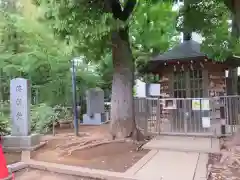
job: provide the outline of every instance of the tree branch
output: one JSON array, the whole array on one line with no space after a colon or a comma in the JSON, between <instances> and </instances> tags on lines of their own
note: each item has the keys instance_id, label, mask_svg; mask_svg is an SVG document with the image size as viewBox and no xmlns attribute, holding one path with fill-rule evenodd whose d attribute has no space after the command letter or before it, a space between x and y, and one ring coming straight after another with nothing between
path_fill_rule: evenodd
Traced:
<instances>
[{"instance_id":1,"label":"tree branch","mask_svg":"<svg viewBox=\"0 0 240 180\"><path fill-rule=\"evenodd\" d=\"M110 0L111 2L111 7L114 19L120 19L118 20L126 21L130 16L133 11L136 4L136 0L128 0L124 7L124 8L122 11L121 5L119 1L120 0Z\"/></svg>"},{"instance_id":2,"label":"tree branch","mask_svg":"<svg viewBox=\"0 0 240 180\"><path fill-rule=\"evenodd\" d=\"M111 2L111 7L114 19L120 19L121 17L122 11L121 6L119 0L110 0Z\"/></svg>"},{"instance_id":3,"label":"tree branch","mask_svg":"<svg viewBox=\"0 0 240 180\"><path fill-rule=\"evenodd\" d=\"M133 11L136 4L136 0L128 0L121 15L122 15L120 20L125 21L128 19Z\"/></svg>"}]
</instances>

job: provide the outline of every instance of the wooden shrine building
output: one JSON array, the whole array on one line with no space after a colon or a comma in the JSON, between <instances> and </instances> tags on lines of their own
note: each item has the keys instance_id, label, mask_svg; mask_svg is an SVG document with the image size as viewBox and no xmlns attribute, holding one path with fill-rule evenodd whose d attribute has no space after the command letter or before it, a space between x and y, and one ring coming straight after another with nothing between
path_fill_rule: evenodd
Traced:
<instances>
[{"instance_id":1,"label":"wooden shrine building","mask_svg":"<svg viewBox=\"0 0 240 180\"><path fill-rule=\"evenodd\" d=\"M232 58L222 62L217 62L208 58L205 54L200 51L200 44L192 40L188 40L174 47L169 51L154 57L149 61L145 72L160 76L160 86L161 92L164 96L159 117L161 117L161 128L160 132L183 133L204 133L206 132L219 134L221 124L225 123L229 125L236 124L238 120L238 115L240 99L237 96L237 67L240 66L240 61L236 58ZM228 77L226 77L226 72L228 69Z\"/></svg>"}]
</instances>

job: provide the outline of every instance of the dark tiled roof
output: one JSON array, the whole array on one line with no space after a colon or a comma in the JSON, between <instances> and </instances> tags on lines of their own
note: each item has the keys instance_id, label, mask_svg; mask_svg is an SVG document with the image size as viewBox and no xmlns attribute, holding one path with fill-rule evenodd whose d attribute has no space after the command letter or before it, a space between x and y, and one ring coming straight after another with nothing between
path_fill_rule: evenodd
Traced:
<instances>
[{"instance_id":1,"label":"dark tiled roof","mask_svg":"<svg viewBox=\"0 0 240 180\"><path fill-rule=\"evenodd\" d=\"M178 61L183 62L187 62L191 60L197 61L198 60L203 60L207 55L201 52L200 49L201 44L195 41L191 40L187 41L185 41L174 47L168 51L162 54L156 56L149 60L146 66L142 71L148 73L159 73L160 69L165 67L166 66L161 66L166 62L174 62ZM240 58L238 57L232 57L227 59L223 62L219 62L219 63L223 63L229 66L236 67L240 66Z\"/></svg>"},{"instance_id":2,"label":"dark tiled roof","mask_svg":"<svg viewBox=\"0 0 240 180\"><path fill-rule=\"evenodd\" d=\"M197 42L192 40L188 40L190 41L185 41L182 43L174 47L168 51L160 55L158 55L152 58L150 61L161 61L174 60L178 60L191 58L198 57L203 57L206 55L200 51L200 43Z\"/></svg>"}]
</instances>

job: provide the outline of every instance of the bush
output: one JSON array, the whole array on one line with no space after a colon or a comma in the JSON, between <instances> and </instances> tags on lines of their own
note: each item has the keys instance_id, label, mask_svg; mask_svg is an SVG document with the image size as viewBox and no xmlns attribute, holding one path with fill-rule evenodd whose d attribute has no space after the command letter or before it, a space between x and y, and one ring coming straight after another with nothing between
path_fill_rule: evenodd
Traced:
<instances>
[{"instance_id":1,"label":"bush","mask_svg":"<svg viewBox=\"0 0 240 180\"><path fill-rule=\"evenodd\" d=\"M69 120L71 117L71 109L68 108L60 105L56 105L54 108L55 112L57 115L57 119L59 120L63 120L63 121L65 120Z\"/></svg>"},{"instance_id":2,"label":"bush","mask_svg":"<svg viewBox=\"0 0 240 180\"><path fill-rule=\"evenodd\" d=\"M9 101L4 101L0 102L0 108L1 106L0 110L1 108L1 113L3 113L5 115L10 115L10 105Z\"/></svg>"},{"instance_id":3,"label":"bush","mask_svg":"<svg viewBox=\"0 0 240 180\"><path fill-rule=\"evenodd\" d=\"M8 116L4 115L1 111L0 113L0 135L9 135L11 131L10 124L10 118L8 114Z\"/></svg>"},{"instance_id":4,"label":"bush","mask_svg":"<svg viewBox=\"0 0 240 180\"><path fill-rule=\"evenodd\" d=\"M1 101L0 104L0 135L6 135L10 134L11 130L10 125L10 105L8 101Z\"/></svg>"},{"instance_id":5,"label":"bush","mask_svg":"<svg viewBox=\"0 0 240 180\"><path fill-rule=\"evenodd\" d=\"M52 130L53 122L54 122L58 119L59 113L55 112L54 108L51 107L45 104L40 104L36 105L32 105L31 108L31 131L36 133L40 133L44 134ZM11 130L10 121L10 107L9 102L0 102L1 111L0 112L0 135L6 135L10 134Z\"/></svg>"},{"instance_id":6,"label":"bush","mask_svg":"<svg viewBox=\"0 0 240 180\"><path fill-rule=\"evenodd\" d=\"M44 134L47 133L52 130L53 124L56 120L58 116L57 112L56 114L53 108L45 104L39 104L37 105L33 105L31 109L31 130L32 132Z\"/></svg>"}]
</instances>

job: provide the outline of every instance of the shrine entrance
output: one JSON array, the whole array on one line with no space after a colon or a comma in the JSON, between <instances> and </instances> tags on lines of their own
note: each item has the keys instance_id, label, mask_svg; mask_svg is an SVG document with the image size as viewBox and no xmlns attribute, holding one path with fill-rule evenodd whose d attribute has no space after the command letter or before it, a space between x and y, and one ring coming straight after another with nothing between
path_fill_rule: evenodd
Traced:
<instances>
[{"instance_id":1,"label":"shrine entrance","mask_svg":"<svg viewBox=\"0 0 240 180\"><path fill-rule=\"evenodd\" d=\"M173 81L173 97L176 98L185 98L189 97L194 98L202 98L203 96L203 71L201 70L190 70L186 71L174 72Z\"/></svg>"},{"instance_id":2,"label":"shrine entrance","mask_svg":"<svg viewBox=\"0 0 240 180\"><path fill-rule=\"evenodd\" d=\"M198 132L204 132L205 130L202 126L202 118L205 114L210 112L204 112L201 108L201 102L200 105L200 109L198 110L193 110L192 104L192 100L197 99L199 103L200 102L204 95L203 72L202 70L190 70L186 71L187 70L183 71L173 72L173 97L176 98L176 109L173 109L172 112L171 131L183 133Z\"/></svg>"},{"instance_id":3,"label":"shrine entrance","mask_svg":"<svg viewBox=\"0 0 240 180\"><path fill-rule=\"evenodd\" d=\"M231 124L236 119L240 119L240 109L237 103L233 102L239 102L239 97L232 97L237 93L236 82L237 73L234 71L240 64L239 59L234 57L227 59L223 62L215 61L200 51L200 44L192 40L186 40L168 51L153 57L148 63L146 67L145 72L159 77L160 90L161 98L157 97L158 100L154 100L157 104L156 113L152 113L151 109L151 104L145 103L149 110L146 115L147 123L144 125L151 124L153 130L161 134L183 134L216 134L221 135L222 128L221 124ZM225 73L227 69L230 72L227 79Z\"/></svg>"}]
</instances>

